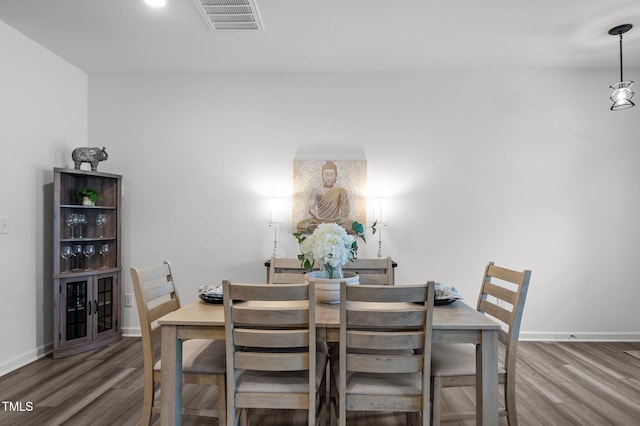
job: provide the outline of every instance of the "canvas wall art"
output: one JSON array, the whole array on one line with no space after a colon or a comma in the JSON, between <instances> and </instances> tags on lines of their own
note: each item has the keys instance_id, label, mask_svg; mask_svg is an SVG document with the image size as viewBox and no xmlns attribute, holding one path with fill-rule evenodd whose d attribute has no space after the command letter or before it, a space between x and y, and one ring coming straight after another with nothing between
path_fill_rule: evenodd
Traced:
<instances>
[{"instance_id":1,"label":"canvas wall art","mask_svg":"<svg viewBox=\"0 0 640 426\"><path fill-rule=\"evenodd\" d=\"M366 160L294 160L292 207L292 222L293 232L299 232L306 233L311 232L321 223L338 222L350 233L352 222L356 220L361 223L366 223Z\"/></svg>"}]
</instances>

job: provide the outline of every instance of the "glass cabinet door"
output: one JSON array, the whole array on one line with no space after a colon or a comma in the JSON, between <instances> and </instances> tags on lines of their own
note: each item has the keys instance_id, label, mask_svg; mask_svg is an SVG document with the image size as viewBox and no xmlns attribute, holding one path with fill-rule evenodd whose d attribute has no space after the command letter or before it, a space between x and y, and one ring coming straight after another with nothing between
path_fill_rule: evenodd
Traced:
<instances>
[{"instance_id":1,"label":"glass cabinet door","mask_svg":"<svg viewBox=\"0 0 640 426\"><path fill-rule=\"evenodd\" d=\"M62 285L63 294L60 300L64 303L62 314L61 340L66 342L82 340L88 340L91 332L90 315L91 306L90 295L90 280L85 277L81 279L73 279L65 280Z\"/></svg>"},{"instance_id":2,"label":"glass cabinet door","mask_svg":"<svg viewBox=\"0 0 640 426\"><path fill-rule=\"evenodd\" d=\"M109 276L99 277L97 279L97 294L95 294L97 322L97 333L100 333L114 329L114 304L115 280L113 275Z\"/></svg>"}]
</instances>

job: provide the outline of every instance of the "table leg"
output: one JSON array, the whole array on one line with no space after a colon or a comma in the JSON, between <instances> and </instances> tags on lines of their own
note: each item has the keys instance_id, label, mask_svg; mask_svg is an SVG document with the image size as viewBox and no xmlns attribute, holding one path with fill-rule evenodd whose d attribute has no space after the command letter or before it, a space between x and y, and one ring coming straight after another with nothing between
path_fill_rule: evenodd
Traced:
<instances>
[{"instance_id":1,"label":"table leg","mask_svg":"<svg viewBox=\"0 0 640 426\"><path fill-rule=\"evenodd\" d=\"M498 334L497 330L482 330L482 342L476 348L476 413L477 424L486 426L491 425L498 425Z\"/></svg>"},{"instance_id":2,"label":"table leg","mask_svg":"<svg viewBox=\"0 0 640 426\"><path fill-rule=\"evenodd\" d=\"M177 338L177 326L173 325L163 325L161 328L161 357L162 361L161 378L161 425L181 425L182 409L182 341Z\"/></svg>"}]
</instances>

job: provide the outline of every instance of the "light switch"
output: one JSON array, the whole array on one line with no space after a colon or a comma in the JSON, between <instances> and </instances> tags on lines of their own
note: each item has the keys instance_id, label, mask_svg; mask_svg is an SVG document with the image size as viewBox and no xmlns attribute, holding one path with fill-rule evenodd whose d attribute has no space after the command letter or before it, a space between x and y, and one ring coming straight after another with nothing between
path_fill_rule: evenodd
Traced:
<instances>
[{"instance_id":1,"label":"light switch","mask_svg":"<svg viewBox=\"0 0 640 426\"><path fill-rule=\"evenodd\" d=\"M0 217L0 234L8 234L9 232L9 218L7 217Z\"/></svg>"}]
</instances>

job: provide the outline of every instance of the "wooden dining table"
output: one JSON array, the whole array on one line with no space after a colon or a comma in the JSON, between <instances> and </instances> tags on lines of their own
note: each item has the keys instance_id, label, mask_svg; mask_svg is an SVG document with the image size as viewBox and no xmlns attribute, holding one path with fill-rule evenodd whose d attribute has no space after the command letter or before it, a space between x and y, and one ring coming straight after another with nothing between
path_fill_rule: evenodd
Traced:
<instances>
[{"instance_id":1,"label":"wooden dining table","mask_svg":"<svg viewBox=\"0 0 640 426\"><path fill-rule=\"evenodd\" d=\"M449 305L435 307L433 315L432 343L476 343L476 363L477 367L476 396L477 424L488 425L498 425L498 335L499 325L460 300ZM223 306L197 300L160 318L162 346L161 351L162 366L161 425L180 425L182 414L182 341L194 338L215 339L225 340L225 323ZM316 307L317 339L332 342L339 342L340 309L338 305L319 304Z\"/></svg>"}]
</instances>

